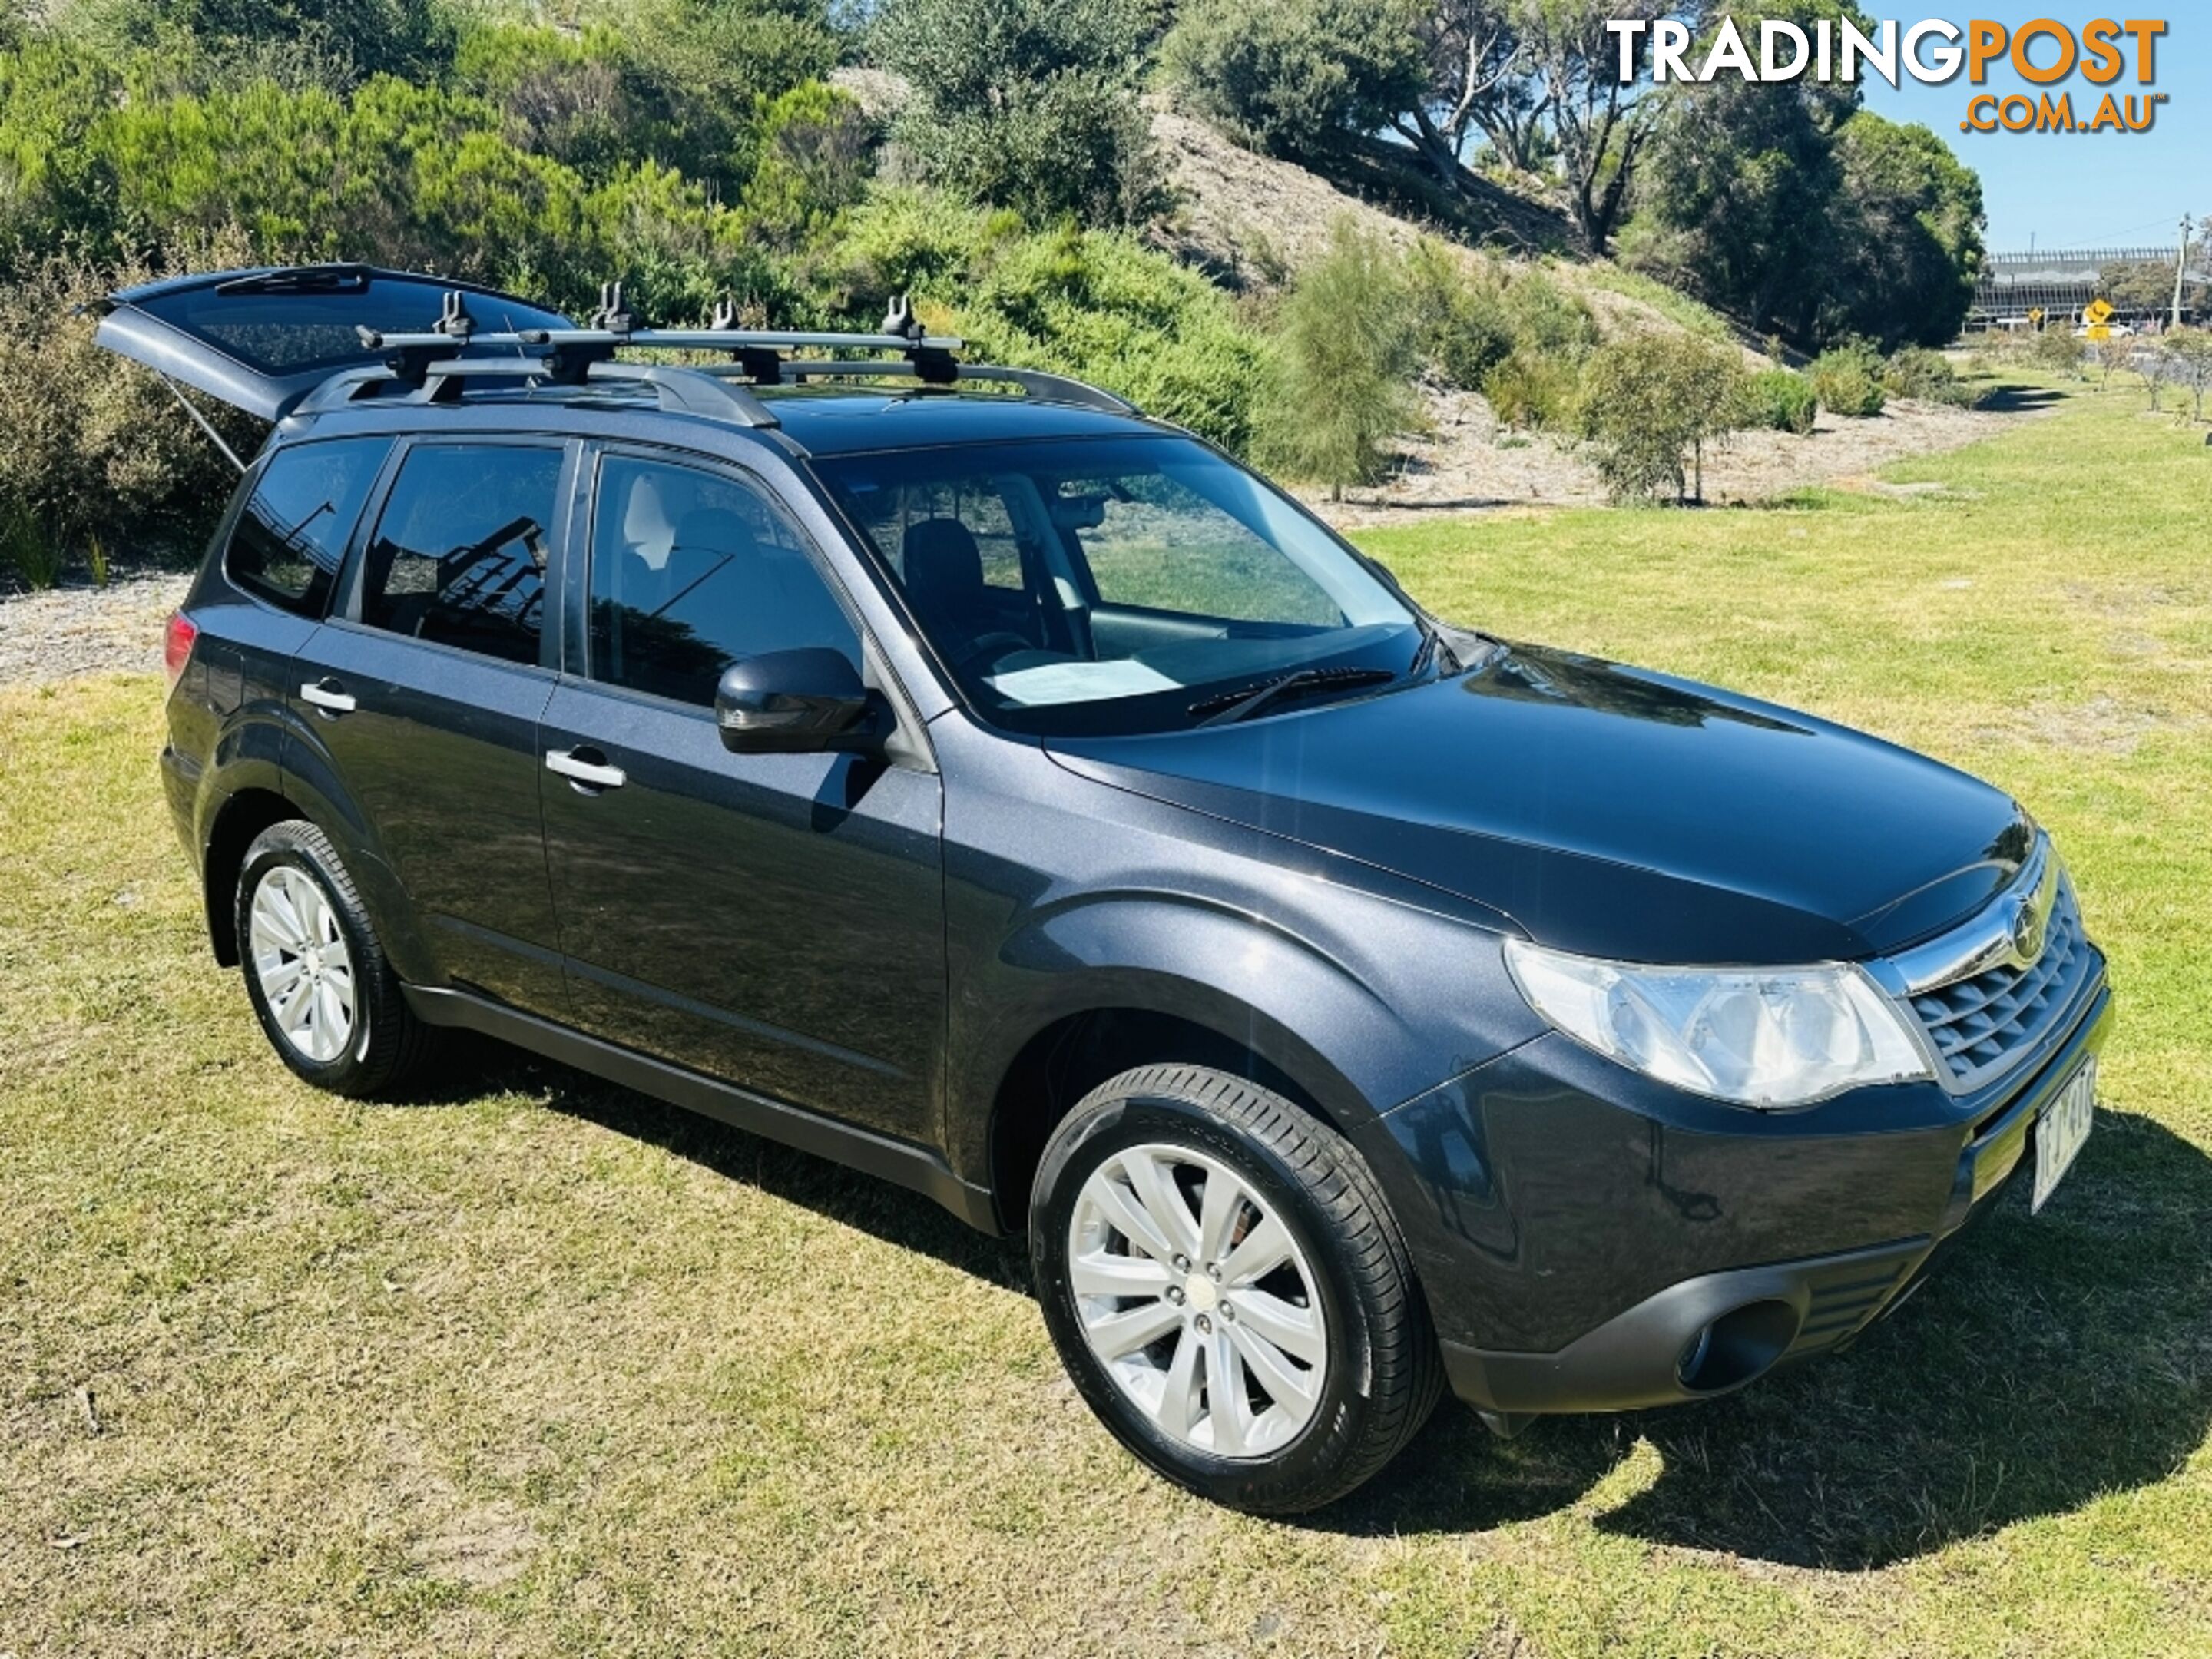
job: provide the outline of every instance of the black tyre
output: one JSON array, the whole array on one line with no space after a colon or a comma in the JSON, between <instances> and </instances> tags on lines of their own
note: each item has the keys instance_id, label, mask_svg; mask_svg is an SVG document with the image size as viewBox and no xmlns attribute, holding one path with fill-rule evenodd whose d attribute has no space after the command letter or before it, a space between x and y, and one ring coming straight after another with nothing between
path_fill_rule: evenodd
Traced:
<instances>
[{"instance_id":1,"label":"black tyre","mask_svg":"<svg viewBox=\"0 0 2212 1659\"><path fill-rule=\"evenodd\" d=\"M344 864L324 832L303 820L273 824L252 842L241 866L234 901L237 933L248 995L271 1046L294 1073L319 1088L352 1097L370 1097L397 1087L426 1057L434 1033L413 1016Z\"/></svg>"},{"instance_id":2,"label":"black tyre","mask_svg":"<svg viewBox=\"0 0 2212 1659\"><path fill-rule=\"evenodd\" d=\"M1382 1468L1426 1420L1443 1380L1436 1342L1400 1231L1369 1169L1349 1142L1288 1100L1234 1076L1196 1066L1163 1065L1129 1071L1094 1090L1058 1128L1046 1149L1032 1189L1030 1246L1044 1316L1064 1363L1091 1407L1123 1445L1168 1478L1223 1504L1263 1514L1308 1511L1353 1490Z\"/></svg>"}]
</instances>

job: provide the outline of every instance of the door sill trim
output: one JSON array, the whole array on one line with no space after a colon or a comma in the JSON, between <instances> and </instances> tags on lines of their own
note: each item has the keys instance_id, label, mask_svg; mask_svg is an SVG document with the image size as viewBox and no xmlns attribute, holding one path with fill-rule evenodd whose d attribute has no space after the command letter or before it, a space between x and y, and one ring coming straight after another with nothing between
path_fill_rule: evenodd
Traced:
<instances>
[{"instance_id":1,"label":"door sill trim","mask_svg":"<svg viewBox=\"0 0 2212 1659\"><path fill-rule=\"evenodd\" d=\"M411 1012L431 1026L471 1030L723 1122L921 1193L979 1231L994 1235L1003 1231L990 1191L960 1180L939 1152L729 1085L463 990L409 985L402 987Z\"/></svg>"}]
</instances>

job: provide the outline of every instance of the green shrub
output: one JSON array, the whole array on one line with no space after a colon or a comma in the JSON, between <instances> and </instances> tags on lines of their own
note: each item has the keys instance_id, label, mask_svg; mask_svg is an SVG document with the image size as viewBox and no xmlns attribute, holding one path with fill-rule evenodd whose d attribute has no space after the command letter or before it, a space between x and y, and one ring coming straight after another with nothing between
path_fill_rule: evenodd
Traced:
<instances>
[{"instance_id":1,"label":"green shrub","mask_svg":"<svg viewBox=\"0 0 2212 1659\"><path fill-rule=\"evenodd\" d=\"M976 357L1077 375L1129 398L1151 412L1239 452L1249 444L1255 386L1261 374L1262 343L1238 322L1228 295L1198 274L1122 233L1081 230L1072 225L1032 235L1013 214L977 209L926 190L878 189L848 216L831 252L828 278L848 296L842 321L873 326L890 297L905 292L919 296L930 324L965 336Z\"/></svg>"},{"instance_id":2,"label":"green shrub","mask_svg":"<svg viewBox=\"0 0 2212 1659\"><path fill-rule=\"evenodd\" d=\"M578 38L549 27L500 23L475 29L460 44L451 80L456 88L483 99L501 112L506 134L520 145L592 176L651 152L653 112L645 107L625 70L625 52L620 38L606 27L592 28Z\"/></svg>"},{"instance_id":3,"label":"green shrub","mask_svg":"<svg viewBox=\"0 0 2212 1659\"><path fill-rule=\"evenodd\" d=\"M748 176L738 206L747 229L779 249L795 250L817 243L832 234L842 216L864 199L874 167L878 125L851 95L822 82L809 82L757 104L741 168Z\"/></svg>"},{"instance_id":4,"label":"green shrub","mask_svg":"<svg viewBox=\"0 0 2212 1659\"><path fill-rule=\"evenodd\" d=\"M1972 404L1974 395L1960 384L1956 370L1942 352L1924 347L1907 347L1894 353L1887 361L1882 377L1885 390L1892 396L1963 407Z\"/></svg>"},{"instance_id":5,"label":"green shrub","mask_svg":"<svg viewBox=\"0 0 2212 1659\"><path fill-rule=\"evenodd\" d=\"M1853 341L1831 349L1814 362L1808 372L1820 405L1841 418L1870 418L1881 414L1887 403L1884 382L1887 365L1878 351L1865 341Z\"/></svg>"},{"instance_id":6,"label":"green shrub","mask_svg":"<svg viewBox=\"0 0 2212 1659\"><path fill-rule=\"evenodd\" d=\"M1678 336L1642 335L1614 342L1591 354L1585 369L1580 414L1583 434L1594 441L1597 468L1617 498L1648 501L1686 493L1686 475L1694 470L1698 498L1702 500L1702 459L1705 442L1743 425L1754 410L1740 355L1729 343Z\"/></svg>"},{"instance_id":7,"label":"green shrub","mask_svg":"<svg viewBox=\"0 0 2212 1659\"><path fill-rule=\"evenodd\" d=\"M738 163L759 100L775 99L797 86L825 79L843 57L844 43L830 23L826 0L629 0L618 12L621 71L625 95L646 116L625 159L653 161L706 184L726 198L736 196L744 183Z\"/></svg>"},{"instance_id":8,"label":"green shrub","mask_svg":"<svg viewBox=\"0 0 2212 1659\"><path fill-rule=\"evenodd\" d=\"M64 564L60 549L28 504L12 497L0 497L0 573L11 574L28 590L34 592L52 588L59 580Z\"/></svg>"},{"instance_id":9,"label":"green shrub","mask_svg":"<svg viewBox=\"0 0 2212 1659\"><path fill-rule=\"evenodd\" d=\"M1419 410L1411 379L1417 362L1418 342L1407 303L1404 264L1388 244L1341 219L1332 228L1328 251L1301 272L1281 307L1265 397L1260 407L1255 447L1261 461L1292 477L1326 486L1336 500L1350 484L1373 482L1388 466L1390 442L1416 422Z\"/></svg>"},{"instance_id":10,"label":"green shrub","mask_svg":"<svg viewBox=\"0 0 2212 1659\"><path fill-rule=\"evenodd\" d=\"M1006 243L960 305L964 330L977 337L980 356L1073 374L1131 398L1145 410L1238 451L1250 443L1255 384L1261 371L1261 342L1237 325L1227 296L1198 275L1121 233L1065 228Z\"/></svg>"},{"instance_id":11,"label":"green shrub","mask_svg":"<svg viewBox=\"0 0 2212 1659\"><path fill-rule=\"evenodd\" d=\"M93 150L92 137L124 94L122 77L99 52L67 39L35 35L16 51L0 52L0 251L52 252L72 239L104 247L111 237L115 215L113 190Z\"/></svg>"},{"instance_id":12,"label":"green shrub","mask_svg":"<svg viewBox=\"0 0 2212 1659\"><path fill-rule=\"evenodd\" d=\"M2069 330L2061 325L2035 335L2028 349L2028 359L2039 368L2077 376L2081 372L2086 353L2084 342L2075 337Z\"/></svg>"},{"instance_id":13,"label":"green shrub","mask_svg":"<svg viewBox=\"0 0 2212 1659\"><path fill-rule=\"evenodd\" d=\"M1319 160L1354 134L1371 132L1420 100L1425 73L1421 43L1413 27L1419 12L1405 0L1191 0L1181 8L1161 50L1163 72L1186 106L1256 149L1296 160Z\"/></svg>"},{"instance_id":14,"label":"green shrub","mask_svg":"<svg viewBox=\"0 0 2212 1659\"><path fill-rule=\"evenodd\" d=\"M0 501L9 506L10 555L25 580L52 579L64 554L97 535L108 545L197 543L235 485L235 476L152 374L94 344L96 311L81 310L118 286L145 281L156 272L143 264L105 267L58 254L36 262L0 289L0 428L9 438L0 448ZM251 453L266 429L206 398L200 402L240 452ZM179 252L172 264L204 268L243 262L234 239Z\"/></svg>"},{"instance_id":15,"label":"green shrub","mask_svg":"<svg viewBox=\"0 0 2212 1659\"><path fill-rule=\"evenodd\" d=\"M1526 348L1516 349L1486 375L1480 387L1499 422L1510 428L1529 430L1560 430L1573 425L1578 404L1580 380L1577 364L1564 357L1548 356Z\"/></svg>"},{"instance_id":16,"label":"green shrub","mask_svg":"<svg viewBox=\"0 0 2212 1659\"><path fill-rule=\"evenodd\" d=\"M1819 407L1819 398L1806 376L1778 364L1751 376L1745 389L1749 408L1747 424L1803 435L1814 431Z\"/></svg>"},{"instance_id":17,"label":"green shrub","mask_svg":"<svg viewBox=\"0 0 2212 1659\"><path fill-rule=\"evenodd\" d=\"M1444 244L1424 237L1405 259L1407 298L1425 372L1442 384L1456 389L1478 390L1489 372L1510 354L1514 345L1513 318L1500 284L1479 278L1459 253Z\"/></svg>"},{"instance_id":18,"label":"green shrub","mask_svg":"<svg viewBox=\"0 0 2212 1659\"><path fill-rule=\"evenodd\" d=\"M910 83L892 131L907 164L928 179L979 202L1011 207L1039 223L1068 214L1092 226L1136 224L1147 218L1164 200L1158 165L1137 81L1154 21L1149 0L887 0L872 23L872 45L880 62Z\"/></svg>"},{"instance_id":19,"label":"green shrub","mask_svg":"<svg viewBox=\"0 0 2212 1659\"><path fill-rule=\"evenodd\" d=\"M1583 300L1541 270L1530 268L1509 276L1504 285L1504 301L1510 314L1516 349L1577 362L1601 342L1601 333L1594 313Z\"/></svg>"},{"instance_id":20,"label":"green shrub","mask_svg":"<svg viewBox=\"0 0 2212 1659\"><path fill-rule=\"evenodd\" d=\"M61 25L112 58L152 48L174 54L182 45L195 44L216 56L249 54L276 45L304 50L331 65L342 84L383 72L434 79L451 63L456 43L453 9L441 0L73 0L55 9Z\"/></svg>"}]
</instances>

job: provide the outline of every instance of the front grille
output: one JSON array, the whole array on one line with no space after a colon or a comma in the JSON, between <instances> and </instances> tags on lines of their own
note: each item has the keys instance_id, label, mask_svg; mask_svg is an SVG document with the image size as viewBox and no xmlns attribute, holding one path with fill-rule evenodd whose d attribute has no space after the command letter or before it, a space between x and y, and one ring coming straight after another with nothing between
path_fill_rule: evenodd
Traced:
<instances>
[{"instance_id":1,"label":"front grille","mask_svg":"<svg viewBox=\"0 0 2212 1659\"><path fill-rule=\"evenodd\" d=\"M1951 1087L1960 1091L1970 1091L1999 1074L2063 1012L2092 969L2093 961L2070 883L2062 880L2053 905L2045 948L2036 962L2024 969L2002 967L1914 995L1911 1003L1950 1073Z\"/></svg>"}]
</instances>

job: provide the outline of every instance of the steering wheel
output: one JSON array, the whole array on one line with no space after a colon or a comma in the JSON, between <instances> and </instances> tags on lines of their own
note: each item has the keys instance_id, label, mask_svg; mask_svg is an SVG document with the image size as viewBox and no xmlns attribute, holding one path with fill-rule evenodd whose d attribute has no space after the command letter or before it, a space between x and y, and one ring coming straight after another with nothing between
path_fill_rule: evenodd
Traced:
<instances>
[{"instance_id":1,"label":"steering wheel","mask_svg":"<svg viewBox=\"0 0 2212 1659\"><path fill-rule=\"evenodd\" d=\"M988 659L994 659L1015 651L1036 649L1030 641L1007 631L995 631L978 636L957 658L956 665L963 670Z\"/></svg>"}]
</instances>

